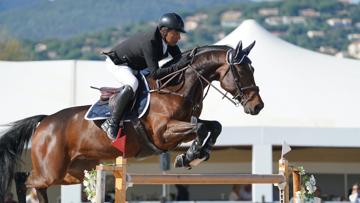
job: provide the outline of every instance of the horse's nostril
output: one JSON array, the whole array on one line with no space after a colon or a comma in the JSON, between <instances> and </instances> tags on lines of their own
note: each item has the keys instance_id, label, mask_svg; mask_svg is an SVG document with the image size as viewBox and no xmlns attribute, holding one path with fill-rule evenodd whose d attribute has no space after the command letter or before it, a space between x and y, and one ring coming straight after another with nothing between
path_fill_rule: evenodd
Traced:
<instances>
[{"instance_id":1,"label":"horse's nostril","mask_svg":"<svg viewBox=\"0 0 360 203\"><path fill-rule=\"evenodd\" d=\"M259 113L262 108L263 108L263 104L261 103L259 104L257 104L254 109L256 113L257 112L258 114L258 111Z\"/></svg>"}]
</instances>

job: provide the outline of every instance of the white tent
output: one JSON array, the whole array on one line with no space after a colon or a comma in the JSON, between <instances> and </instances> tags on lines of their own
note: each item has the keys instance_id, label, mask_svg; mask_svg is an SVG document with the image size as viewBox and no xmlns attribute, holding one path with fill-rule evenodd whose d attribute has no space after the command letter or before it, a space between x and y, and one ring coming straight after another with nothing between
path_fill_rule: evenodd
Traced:
<instances>
[{"instance_id":1,"label":"white tent","mask_svg":"<svg viewBox=\"0 0 360 203\"><path fill-rule=\"evenodd\" d=\"M101 61L81 61L69 60L67 61L41 61L19 62L12 62L0 61L0 89L2 94L2 98L0 108L0 124L7 123L19 119L37 114L51 114L68 107L78 105L93 104L99 96L98 91L90 88L90 85L97 86L116 86L116 83L112 76L107 71L105 67L105 63Z\"/></svg>"},{"instance_id":2,"label":"white tent","mask_svg":"<svg viewBox=\"0 0 360 203\"><path fill-rule=\"evenodd\" d=\"M355 141L360 133L360 121L358 117L360 110L358 106L360 99L357 89L360 85L360 61L356 60L338 58L310 51L293 45L274 36L259 25L253 20L246 20L236 29L217 44L226 44L234 47L241 39L245 47L256 39L256 44L249 55L255 70L255 79L260 89L260 93L266 105L258 116L251 116L243 113L241 107L237 108L225 100L221 102L221 96L215 91L211 92L205 102L202 118L220 120L228 133L224 133L225 137L219 138L222 145L263 143L280 145L284 139L292 145L307 146L360 146ZM332 139L326 139L332 135Z\"/></svg>"},{"instance_id":3,"label":"white tent","mask_svg":"<svg viewBox=\"0 0 360 203\"><path fill-rule=\"evenodd\" d=\"M236 29L216 44L223 44L235 46L241 39L244 47L256 39L256 44L249 56L253 62L255 69L255 78L261 90L261 94L265 103L265 108L256 118L252 119L244 118L244 115L235 115L237 119L227 118L223 124L233 126L260 126L303 127L360 127L360 121L358 117L360 110L357 106L360 102L360 94L357 94L357 88L360 87L360 61L347 59L338 58L314 52L291 44L276 37L261 27L253 20L246 20ZM211 100L207 104L206 108L217 103ZM213 115L214 111L204 111L205 115ZM218 116L222 116L221 112L223 108L218 108ZM225 111L232 112L227 109L232 105L227 105Z\"/></svg>"},{"instance_id":4,"label":"white tent","mask_svg":"<svg viewBox=\"0 0 360 203\"><path fill-rule=\"evenodd\" d=\"M217 44L226 44L235 47L239 40L246 46L256 39L256 44L249 56L253 62L255 69L255 77L265 104L265 107L260 114L254 117L241 113L230 104L224 105L219 105L219 96L214 92L205 100L203 118L221 119L224 129L218 144L225 145L252 145L252 173L272 173L272 146L279 145L285 141L292 146L354 147L360 147L360 121L358 117L360 110L359 104L360 96L357 92L357 88L360 87L360 61L337 58L321 54L298 47L277 38L257 24L254 20L246 20L236 29ZM253 201L260 201L263 194L267 202L272 200L272 189L270 185L253 185Z\"/></svg>"}]
</instances>

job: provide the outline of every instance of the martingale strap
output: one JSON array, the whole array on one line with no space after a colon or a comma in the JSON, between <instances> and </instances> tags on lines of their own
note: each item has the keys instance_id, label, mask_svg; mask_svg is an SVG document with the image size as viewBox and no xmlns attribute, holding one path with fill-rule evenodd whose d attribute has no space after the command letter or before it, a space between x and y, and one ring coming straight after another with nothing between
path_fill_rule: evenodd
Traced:
<instances>
[{"instance_id":1,"label":"martingale strap","mask_svg":"<svg viewBox=\"0 0 360 203\"><path fill-rule=\"evenodd\" d=\"M141 147L139 151L135 156L137 158L142 158L151 155L160 154L164 152L164 151L158 148L152 143L148 137L145 129L143 125L139 119L138 118L135 118L131 119L131 124L132 122L135 132L136 130L137 140L138 142Z\"/></svg>"}]
</instances>

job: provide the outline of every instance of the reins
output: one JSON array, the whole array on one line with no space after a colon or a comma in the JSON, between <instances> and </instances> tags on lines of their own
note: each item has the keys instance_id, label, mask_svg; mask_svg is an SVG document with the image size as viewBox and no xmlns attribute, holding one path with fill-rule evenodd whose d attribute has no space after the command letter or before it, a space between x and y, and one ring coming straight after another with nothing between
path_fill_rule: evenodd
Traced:
<instances>
[{"instance_id":1,"label":"reins","mask_svg":"<svg viewBox=\"0 0 360 203\"><path fill-rule=\"evenodd\" d=\"M210 86L212 87L222 95L223 95L223 98L226 98L236 106L238 106L238 103L234 101L224 93L218 88L214 85L208 80L198 71L190 65L188 65L198 76L201 82L201 79L205 81L209 86L209 87L205 95L202 100L204 100L207 95L207 93L209 90ZM203 85L202 86L203 88Z\"/></svg>"},{"instance_id":2,"label":"reins","mask_svg":"<svg viewBox=\"0 0 360 203\"><path fill-rule=\"evenodd\" d=\"M165 89L166 85L170 83L177 75L183 73L181 72L185 70L189 67L187 66L186 66L182 68L163 77L157 80L156 81L157 87L154 89L149 90L149 93L153 93L155 92L159 93L172 94L183 97L183 94L182 94L172 91ZM158 82L164 80L168 78L171 77L165 83L160 86L160 82Z\"/></svg>"},{"instance_id":3,"label":"reins","mask_svg":"<svg viewBox=\"0 0 360 203\"><path fill-rule=\"evenodd\" d=\"M192 66L196 53L197 47L191 51L190 55L192 58L190 63L186 66L161 78L156 81L157 87L148 91L151 93L155 92L160 93L171 94L179 96L184 97L184 95L176 92L165 89L166 85L168 85L173 79L184 71L189 68L194 71L197 75L202 87L202 90L204 90L203 80L207 83L208 87L201 101L202 102L208 94L210 87L212 87L218 92L222 95L222 99L227 98L230 102L236 106L239 106L239 104L245 105L251 98L245 98L244 91L252 89L252 90L259 91L258 86L254 85L247 86L245 87L241 87L240 80L240 76L234 65L242 63L242 62L246 56L245 54L239 59L235 59L233 52L233 49L228 50L226 56L226 61L229 66L229 68L226 72L224 76L230 71L232 72L234 79L237 91L235 97L231 98L227 96L227 91L224 93L207 79L197 70ZM168 79L164 84L160 85L159 81L166 80L164 79ZM235 98L239 98L240 102Z\"/></svg>"},{"instance_id":4,"label":"reins","mask_svg":"<svg viewBox=\"0 0 360 203\"><path fill-rule=\"evenodd\" d=\"M189 65L186 66L165 76L155 81L157 86L156 89L153 89L148 92L152 93L155 92L159 93L163 93L172 94L183 97L183 94L178 93L173 91L167 90L165 89L166 85L170 83L173 79L184 71L189 68ZM192 57L190 63L191 65L193 62L195 57L196 51L198 47L196 47L191 51L190 56ZM169 78L165 83L160 86L160 82L158 81L162 81L166 79Z\"/></svg>"}]
</instances>

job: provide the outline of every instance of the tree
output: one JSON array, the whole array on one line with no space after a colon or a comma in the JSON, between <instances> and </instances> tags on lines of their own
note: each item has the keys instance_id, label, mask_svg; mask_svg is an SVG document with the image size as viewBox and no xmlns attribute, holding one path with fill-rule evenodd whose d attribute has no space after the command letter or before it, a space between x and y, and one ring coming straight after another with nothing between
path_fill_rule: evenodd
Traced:
<instances>
[{"instance_id":1,"label":"tree","mask_svg":"<svg viewBox=\"0 0 360 203\"><path fill-rule=\"evenodd\" d=\"M14 38L11 38L0 42L0 60L18 61L23 60L31 60L34 58L31 53L28 52L25 47L24 48L20 41Z\"/></svg>"}]
</instances>

